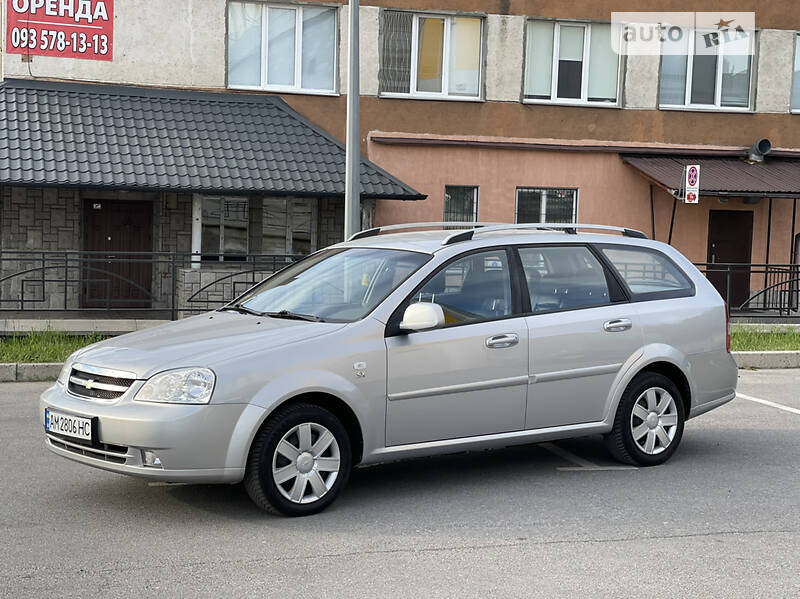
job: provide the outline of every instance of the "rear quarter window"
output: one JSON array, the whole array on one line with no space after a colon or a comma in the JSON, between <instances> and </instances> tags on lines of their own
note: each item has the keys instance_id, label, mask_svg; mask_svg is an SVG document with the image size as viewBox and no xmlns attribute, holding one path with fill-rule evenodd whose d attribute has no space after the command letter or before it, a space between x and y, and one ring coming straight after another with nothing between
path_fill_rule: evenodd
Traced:
<instances>
[{"instance_id":1,"label":"rear quarter window","mask_svg":"<svg viewBox=\"0 0 800 599\"><path fill-rule=\"evenodd\" d=\"M627 246L598 246L602 253L624 282L634 300L659 299L692 296L695 292L694 285L689 277L669 258L661 252L647 248L639 248Z\"/></svg>"}]
</instances>

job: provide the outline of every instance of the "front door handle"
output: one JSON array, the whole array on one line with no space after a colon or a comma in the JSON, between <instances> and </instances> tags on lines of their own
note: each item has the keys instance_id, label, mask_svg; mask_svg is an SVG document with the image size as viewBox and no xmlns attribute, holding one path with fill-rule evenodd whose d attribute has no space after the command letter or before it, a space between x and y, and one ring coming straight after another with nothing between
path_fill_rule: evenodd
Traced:
<instances>
[{"instance_id":1,"label":"front door handle","mask_svg":"<svg viewBox=\"0 0 800 599\"><path fill-rule=\"evenodd\" d=\"M493 336L486 339L485 344L487 348L493 349L507 348L516 345L519 341L518 335L513 333L503 334Z\"/></svg>"},{"instance_id":2,"label":"front door handle","mask_svg":"<svg viewBox=\"0 0 800 599\"><path fill-rule=\"evenodd\" d=\"M610 320L604 323L603 327L606 332L620 332L628 330L632 328L632 324L631 320L625 318Z\"/></svg>"}]
</instances>

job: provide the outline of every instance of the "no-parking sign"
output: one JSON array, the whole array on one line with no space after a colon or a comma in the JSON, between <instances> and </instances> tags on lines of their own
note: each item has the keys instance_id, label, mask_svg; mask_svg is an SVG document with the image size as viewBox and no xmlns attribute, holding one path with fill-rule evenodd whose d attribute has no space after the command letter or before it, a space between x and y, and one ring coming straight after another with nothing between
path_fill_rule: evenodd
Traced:
<instances>
[{"instance_id":1,"label":"no-parking sign","mask_svg":"<svg viewBox=\"0 0 800 599\"><path fill-rule=\"evenodd\" d=\"M687 165L684 170L684 199L685 203L694 204L699 203L700 185L700 165Z\"/></svg>"}]
</instances>

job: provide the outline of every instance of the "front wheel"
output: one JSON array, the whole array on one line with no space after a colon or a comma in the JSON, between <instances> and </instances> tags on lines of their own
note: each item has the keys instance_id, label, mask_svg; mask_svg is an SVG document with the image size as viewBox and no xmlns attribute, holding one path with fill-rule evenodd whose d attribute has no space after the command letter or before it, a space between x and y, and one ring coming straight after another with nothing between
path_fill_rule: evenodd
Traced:
<instances>
[{"instance_id":1,"label":"front wheel","mask_svg":"<svg viewBox=\"0 0 800 599\"><path fill-rule=\"evenodd\" d=\"M606 445L613 457L624 463L643 466L659 465L667 461L676 451L682 437L685 419L685 411L682 396L676 385L669 378L657 373L649 372L638 376L627 387L619 403L612 431L605 438Z\"/></svg>"},{"instance_id":2,"label":"front wheel","mask_svg":"<svg viewBox=\"0 0 800 599\"><path fill-rule=\"evenodd\" d=\"M349 478L352 461L351 444L344 426L331 412L313 404L298 404L280 411L270 418L255 437L248 460L244 481L245 490L257 506L269 512L292 516L311 515L324 509L333 502Z\"/></svg>"}]
</instances>

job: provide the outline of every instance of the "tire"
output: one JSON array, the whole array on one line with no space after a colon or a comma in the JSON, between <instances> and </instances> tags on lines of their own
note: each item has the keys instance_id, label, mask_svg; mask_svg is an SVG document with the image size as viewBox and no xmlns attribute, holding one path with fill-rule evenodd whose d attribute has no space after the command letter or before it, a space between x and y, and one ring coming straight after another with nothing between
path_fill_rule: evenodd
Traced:
<instances>
[{"instance_id":1,"label":"tire","mask_svg":"<svg viewBox=\"0 0 800 599\"><path fill-rule=\"evenodd\" d=\"M245 490L256 505L267 512L294 517L318 513L330 505L346 485L352 465L352 455L350 439L343 424L328 410L312 404L297 404L279 411L270 418L256 435L249 454L244 479Z\"/></svg>"},{"instance_id":2,"label":"tire","mask_svg":"<svg viewBox=\"0 0 800 599\"><path fill-rule=\"evenodd\" d=\"M616 413L612 431L604 437L606 446L613 457L623 463L640 466L652 466L663 464L675 453L682 438L685 420L685 410L682 395L677 386L667 377L658 373L646 372L635 377L628 386L622 396Z\"/></svg>"}]
</instances>

